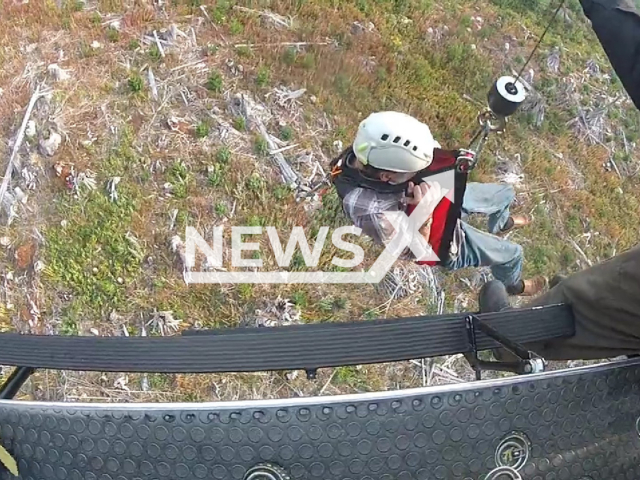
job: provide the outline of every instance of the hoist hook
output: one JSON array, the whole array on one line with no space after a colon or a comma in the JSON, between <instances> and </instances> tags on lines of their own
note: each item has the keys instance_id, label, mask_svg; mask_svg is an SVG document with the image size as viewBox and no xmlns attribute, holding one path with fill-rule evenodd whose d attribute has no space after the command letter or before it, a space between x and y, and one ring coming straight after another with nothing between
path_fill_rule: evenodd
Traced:
<instances>
[{"instance_id":1,"label":"hoist hook","mask_svg":"<svg viewBox=\"0 0 640 480\"><path fill-rule=\"evenodd\" d=\"M498 115L491 111L488 107L487 109L479 113L477 119L480 126L483 127L488 124L490 132L501 133L505 130L506 126L506 117Z\"/></svg>"}]
</instances>

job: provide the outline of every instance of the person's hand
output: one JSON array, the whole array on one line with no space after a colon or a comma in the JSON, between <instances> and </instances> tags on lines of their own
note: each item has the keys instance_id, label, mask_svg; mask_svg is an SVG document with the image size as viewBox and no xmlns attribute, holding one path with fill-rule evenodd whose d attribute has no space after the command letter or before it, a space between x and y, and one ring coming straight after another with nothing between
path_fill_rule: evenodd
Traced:
<instances>
[{"instance_id":1,"label":"person's hand","mask_svg":"<svg viewBox=\"0 0 640 480\"><path fill-rule=\"evenodd\" d=\"M420 183L419 185L415 185L413 182L409 182L407 192L407 196L408 198L407 203L411 205L418 205L427 193L429 189L429 185L426 183Z\"/></svg>"},{"instance_id":2,"label":"person's hand","mask_svg":"<svg viewBox=\"0 0 640 480\"><path fill-rule=\"evenodd\" d=\"M411 205L417 205L426 197L431 197L428 201L429 203L437 199L442 199L442 190L438 182L423 182L416 186L413 182L409 182L407 192L408 199L407 203Z\"/></svg>"}]
</instances>

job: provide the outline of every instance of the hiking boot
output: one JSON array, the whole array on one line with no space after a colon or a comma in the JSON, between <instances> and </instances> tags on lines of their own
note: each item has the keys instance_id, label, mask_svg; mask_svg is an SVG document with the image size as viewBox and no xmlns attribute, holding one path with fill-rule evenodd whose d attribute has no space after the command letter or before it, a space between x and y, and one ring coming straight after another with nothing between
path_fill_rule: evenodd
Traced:
<instances>
[{"instance_id":1,"label":"hiking boot","mask_svg":"<svg viewBox=\"0 0 640 480\"><path fill-rule=\"evenodd\" d=\"M480 313L500 312L511 307L508 293L505 286L499 281L495 280L491 280L483 285L479 293L478 298Z\"/></svg>"},{"instance_id":2,"label":"hiking boot","mask_svg":"<svg viewBox=\"0 0 640 480\"><path fill-rule=\"evenodd\" d=\"M521 280L517 283L506 287L506 290L509 295L520 296L531 296L535 295L540 292L546 287L548 282L546 277L542 276L537 276L530 279L525 280Z\"/></svg>"},{"instance_id":3,"label":"hiking boot","mask_svg":"<svg viewBox=\"0 0 640 480\"><path fill-rule=\"evenodd\" d=\"M549 284L549 289L553 288L559 284L560 282L564 281L567 277L563 275L557 274L551 280Z\"/></svg>"},{"instance_id":4,"label":"hiking boot","mask_svg":"<svg viewBox=\"0 0 640 480\"><path fill-rule=\"evenodd\" d=\"M515 228L521 228L531 223L531 218L526 215L518 215L514 216L510 216L507 221L504 227L499 231L502 233L506 233Z\"/></svg>"},{"instance_id":5,"label":"hiking boot","mask_svg":"<svg viewBox=\"0 0 640 480\"><path fill-rule=\"evenodd\" d=\"M543 276L537 276L523 281L524 285L523 292L519 295L526 296L533 296L539 293L544 290L548 283L548 279Z\"/></svg>"},{"instance_id":6,"label":"hiking boot","mask_svg":"<svg viewBox=\"0 0 640 480\"><path fill-rule=\"evenodd\" d=\"M491 280L483 285L478 295L479 311L480 314L501 312L512 308L510 303L509 296L507 289L503 283L497 280ZM494 358L498 361L515 361L516 359L509 357L510 353L502 348L491 349ZM467 358L471 355L466 353L465 357L472 363L473 359Z\"/></svg>"}]
</instances>

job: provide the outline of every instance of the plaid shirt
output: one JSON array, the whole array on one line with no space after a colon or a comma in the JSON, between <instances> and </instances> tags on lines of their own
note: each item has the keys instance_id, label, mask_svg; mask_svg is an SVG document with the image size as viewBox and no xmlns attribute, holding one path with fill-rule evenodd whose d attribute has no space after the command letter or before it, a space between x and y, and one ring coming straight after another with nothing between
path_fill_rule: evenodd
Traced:
<instances>
[{"instance_id":1,"label":"plaid shirt","mask_svg":"<svg viewBox=\"0 0 640 480\"><path fill-rule=\"evenodd\" d=\"M377 244L382 245L387 245L395 235L395 228L382 212L404 212L406 208L406 196L402 193L381 193L371 189L363 188L355 188L344 197L343 204L344 211L358 229L359 228ZM459 220L450 249L450 256L454 258L457 254L463 233L462 232ZM399 257L404 260L416 260L408 246ZM425 225L429 228L430 219Z\"/></svg>"}]
</instances>

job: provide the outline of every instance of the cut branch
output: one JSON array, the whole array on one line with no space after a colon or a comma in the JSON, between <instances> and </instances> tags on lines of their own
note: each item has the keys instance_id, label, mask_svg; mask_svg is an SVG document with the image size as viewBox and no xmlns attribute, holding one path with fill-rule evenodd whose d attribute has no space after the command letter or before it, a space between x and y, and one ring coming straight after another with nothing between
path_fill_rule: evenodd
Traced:
<instances>
[{"instance_id":1,"label":"cut branch","mask_svg":"<svg viewBox=\"0 0 640 480\"><path fill-rule=\"evenodd\" d=\"M14 166L14 160L22 144L27 124L35 104L39 98L47 94L52 90L49 89L41 90L41 86L39 85L33 94L28 105L20 128L17 135L2 183L0 187L0 205L1 205L12 175Z\"/></svg>"},{"instance_id":2,"label":"cut branch","mask_svg":"<svg viewBox=\"0 0 640 480\"><path fill-rule=\"evenodd\" d=\"M251 44L237 44L233 46L236 48L244 48L267 47L273 47L286 46L299 48L299 47L315 45L330 45L332 42L283 42L281 43L273 43Z\"/></svg>"},{"instance_id":3,"label":"cut branch","mask_svg":"<svg viewBox=\"0 0 640 480\"><path fill-rule=\"evenodd\" d=\"M157 33L155 29L153 33L153 34L160 53L163 58L165 57L165 53L161 43L157 35Z\"/></svg>"}]
</instances>

